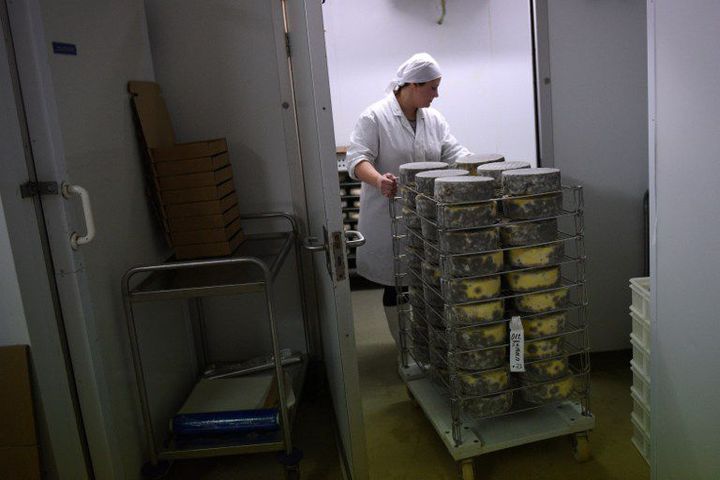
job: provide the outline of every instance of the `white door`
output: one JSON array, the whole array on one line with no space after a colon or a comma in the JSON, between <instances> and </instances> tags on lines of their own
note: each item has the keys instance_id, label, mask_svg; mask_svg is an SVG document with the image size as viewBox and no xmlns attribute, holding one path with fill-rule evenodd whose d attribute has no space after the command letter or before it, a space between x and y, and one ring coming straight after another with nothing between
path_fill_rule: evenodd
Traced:
<instances>
[{"instance_id":1,"label":"white door","mask_svg":"<svg viewBox=\"0 0 720 480\"><path fill-rule=\"evenodd\" d=\"M315 278L325 364L340 434L341 446L347 476L354 480L364 480L368 478L366 446L359 386L359 378L345 245L346 241L342 223L329 86L321 6L321 0L285 1L287 27L289 34L295 105L297 111L299 140L302 159L302 173L305 186L308 211L308 232L325 244L326 249L314 255Z\"/></svg>"},{"instance_id":2,"label":"white door","mask_svg":"<svg viewBox=\"0 0 720 480\"><path fill-rule=\"evenodd\" d=\"M89 455L84 437L84 426L79 412L77 391L73 375L73 367L68 352L65 324L59 306L57 286L54 277L54 269L50 255L48 234L43 218L48 202L58 201L57 188L46 196L26 195L21 192L21 185L29 182L56 180L42 177L35 163L39 141L29 132L26 105L22 98L15 53L15 45L19 45L17 36L11 35L10 21L3 4L0 8L0 28L4 41L0 45L0 145L2 151L2 172L0 176L0 215L4 216L0 224L6 225L10 248L9 257L15 269L3 265L0 274L0 284L4 284L5 277L17 273L22 313L13 323L7 318L0 319L3 337L14 342L31 343L31 367L40 447L43 460L44 479L69 478L81 480L88 478ZM7 291L1 291L0 299L5 303ZM22 89L26 100L31 93L30 89Z\"/></svg>"}]
</instances>

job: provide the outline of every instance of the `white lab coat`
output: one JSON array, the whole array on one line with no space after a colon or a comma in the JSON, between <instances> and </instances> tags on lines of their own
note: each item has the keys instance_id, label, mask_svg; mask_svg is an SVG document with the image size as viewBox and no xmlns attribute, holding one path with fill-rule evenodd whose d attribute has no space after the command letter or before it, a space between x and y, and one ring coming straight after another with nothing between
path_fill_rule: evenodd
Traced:
<instances>
[{"instance_id":1,"label":"white lab coat","mask_svg":"<svg viewBox=\"0 0 720 480\"><path fill-rule=\"evenodd\" d=\"M395 95L391 94L367 108L360 117L351 135L350 144L346 158L350 176L356 180L355 168L361 161L369 161L380 174L391 173L398 176L399 166L406 163L438 161L454 163L458 158L472 154L450 134L448 124L442 115L434 108L422 108L417 112L415 133L402 111ZM357 249L357 270L360 275L382 285L394 285L391 225L388 199L374 186L362 183L358 229L366 238L365 245Z\"/></svg>"}]
</instances>

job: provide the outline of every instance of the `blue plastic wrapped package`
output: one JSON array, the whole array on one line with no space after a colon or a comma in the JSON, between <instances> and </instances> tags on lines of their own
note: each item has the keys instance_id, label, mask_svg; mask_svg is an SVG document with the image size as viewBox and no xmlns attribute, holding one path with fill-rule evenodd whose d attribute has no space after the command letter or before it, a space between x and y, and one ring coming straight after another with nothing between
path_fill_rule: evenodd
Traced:
<instances>
[{"instance_id":1,"label":"blue plastic wrapped package","mask_svg":"<svg viewBox=\"0 0 720 480\"><path fill-rule=\"evenodd\" d=\"M278 430L280 421L278 409L257 409L255 410L245 410L199 413L177 414L172 421L172 429L175 434L184 436L212 434L224 434L246 432L271 431Z\"/></svg>"}]
</instances>

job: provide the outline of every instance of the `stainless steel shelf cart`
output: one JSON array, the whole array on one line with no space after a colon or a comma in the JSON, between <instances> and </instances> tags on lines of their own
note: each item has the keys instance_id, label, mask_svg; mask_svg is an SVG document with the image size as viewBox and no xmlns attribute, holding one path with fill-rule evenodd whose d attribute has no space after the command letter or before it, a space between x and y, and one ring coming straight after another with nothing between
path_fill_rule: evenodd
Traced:
<instances>
[{"instance_id":1,"label":"stainless steel shelf cart","mask_svg":"<svg viewBox=\"0 0 720 480\"><path fill-rule=\"evenodd\" d=\"M161 476L170 466L169 462L178 459L278 451L288 478L299 478L298 464L302 455L293 445L291 431L292 416L288 407L285 374L297 376L292 383L302 386L306 364L285 369L282 365L276 320L273 311L273 282L289 254L295 250L299 286L303 289L303 278L297 227L294 217L285 213L243 214L242 221L285 221L291 230L277 233L249 234L234 256L226 258L176 262L134 267L126 272L122 280L122 292L145 433L150 459L143 469L145 476ZM138 303L167 300L188 300L197 314L193 327L197 348L198 378L208 363L208 349L204 323L202 301L203 297L239 295L255 292L264 294L274 363L275 386L279 403L280 428L276 431L195 445L178 443L172 435L158 448L149 403L133 306ZM302 313L307 347L307 318L303 302ZM302 302L306 295L301 291Z\"/></svg>"},{"instance_id":2,"label":"stainless steel shelf cart","mask_svg":"<svg viewBox=\"0 0 720 480\"><path fill-rule=\"evenodd\" d=\"M443 218L444 212L463 207L464 203L442 204L416 190L413 186L403 186L400 195L390 201L394 256L394 267L399 310L401 359L400 373L406 384L408 394L422 409L458 465L459 475L463 480L476 479L473 457L502 449L560 436L571 436L576 460L585 462L590 456L588 432L595 427L589 404L589 344L587 332L587 298L585 288L585 262L582 188L573 186L549 193L562 197L562 206L555 216L513 221L504 218L490 225L449 228ZM502 261L513 249L557 246L561 254L542 266L557 269L559 278L557 284L541 289L532 290L532 294L564 295L567 299L563 305L534 314L506 309L505 305L516 305L515 300L531 293L519 293L503 286L499 293L480 300L457 299L452 290L455 281L481 282L492 277L506 282L508 273L529 271L538 268L513 267ZM508 353L511 343L507 330L512 316L524 322L554 314L563 315L563 325L555 331L534 336L533 340L559 345L556 351L539 359L526 359L525 366L558 360L563 368L564 389L559 395L555 377L530 380L508 372ZM420 231L421 222L428 232L435 230L438 235L496 229L524 223L548 220L558 224L557 236L550 241L456 254L441 247L441 243ZM502 268L481 275L459 272L457 266L467 257L498 254ZM456 313L492 303L501 304L499 316L478 322L459 321ZM467 334L474 329L475 335L482 329L494 329L502 340L485 344L469 345ZM434 203L435 218L424 216L404 203L403 196ZM479 362L494 353L505 359L502 365L484 366ZM430 256L438 262L436 276L427 273ZM491 379L492 389L483 383L486 373ZM500 205L506 198L485 200ZM494 372L504 379L504 384L491 376ZM478 360L476 366L465 364Z\"/></svg>"}]
</instances>

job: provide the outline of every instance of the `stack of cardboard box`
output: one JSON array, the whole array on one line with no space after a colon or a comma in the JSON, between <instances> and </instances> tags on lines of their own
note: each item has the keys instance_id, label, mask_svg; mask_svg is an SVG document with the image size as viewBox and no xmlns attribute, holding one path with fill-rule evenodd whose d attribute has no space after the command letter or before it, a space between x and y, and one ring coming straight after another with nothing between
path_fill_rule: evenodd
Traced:
<instances>
[{"instance_id":1,"label":"stack of cardboard box","mask_svg":"<svg viewBox=\"0 0 720 480\"><path fill-rule=\"evenodd\" d=\"M240 214L234 185L232 167L230 162L225 139L218 139L180 144L176 143L169 116L158 85L152 82L129 82L128 88L132 95L137 119L148 160L150 182L153 186L153 199L169 241L174 250L177 259L188 259L231 255L245 238L240 226Z\"/></svg>"},{"instance_id":2,"label":"stack of cardboard box","mask_svg":"<svg viewBox=\"0 0 720 480\"><path fill-rule=\"evenodd\" d=\"M5 346L0 348L0 383L4 392L0 396L0 479L14 479L37 480L41 478L40 467L29 366L28 347L24 346Z\"/></svg>"}]
</instances>

